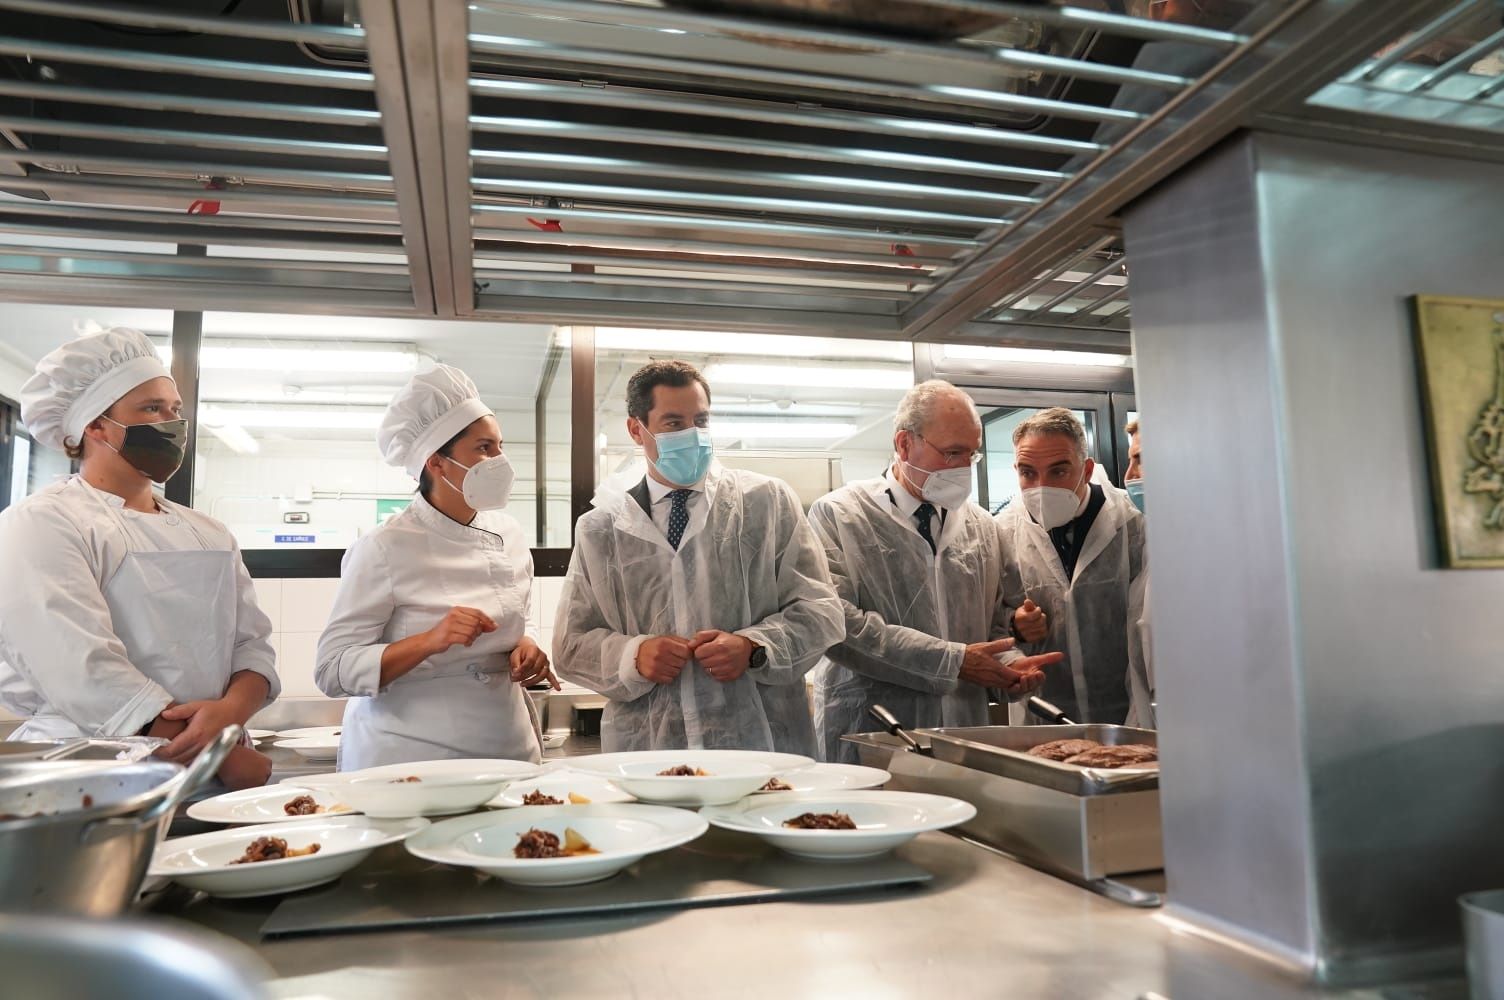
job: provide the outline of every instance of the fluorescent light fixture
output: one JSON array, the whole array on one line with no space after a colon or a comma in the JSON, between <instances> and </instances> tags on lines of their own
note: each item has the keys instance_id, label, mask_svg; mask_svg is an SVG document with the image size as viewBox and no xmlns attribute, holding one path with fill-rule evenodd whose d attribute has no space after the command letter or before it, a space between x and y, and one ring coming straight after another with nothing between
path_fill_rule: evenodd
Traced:
<instances>
[{"instance_id":1,"label":"fluorescent light fixture","mask_svg":"<svg viewBox=\"0 0 1504 1000\"><path fill-rule=\"evenodd\" d=\"M909 343L836 338L742 333L725 331L679 330L639 328L597 327L595 333L597 350L635 351L687 356L722 355L747 355L765 358L795 357L812 358L820 357L845 358L912 363L913 349ZM569 347L572 339L570 327L556 327L555 343L562 347Z\"/></svg>"},{"instance_id":2,"label":"fluorescent light fixture","mask_svg":"<svg viewBox=\"0 0 1504 1000\"><path fill-rule=\"evenodd\" d=\"M826 421L744 421L711 419L709 429L713 439L727 439L832 440L851 436L857 432L857 425L853 423Z\"/></svg>"},{"instance_id":3,"label":"fluorescent light fixture","mask_svg":"<svg viewBox=\"0 0 1504 1000\"><path fill-rule=\"evenodd\" d=\"M240 408L206 407L200 421L207 426L235 424L245 428L331 430L374 430L378 427L384 411L379 409L350 409L335 407L281 408Z\"/></svg>"},{"instance_id":4,"label":"fluorescent light fixture","mask_svg":"<svg viewBox=\"0 0 1504 1000\"><path fill-rule=\"evenodd\" d=\"M212 434L233 451L239 454L257 454L260 449L259 443L239 424L231 424L217 425L204 422L203 426Z\"/></svg>"},{"instance_id":5,"label":"fluorescent light fixture","mask_svg":"<svg viewBox=\"0 0 1504 1000\"><path fill-rule=\"evenodd\" d=\"M717 363L707 366L704 373L713 390L720 385L752 385L818 388L864 389L905 391L913 385L912 370L895 368L853 368L842 366L795 366L767 364Z\"/></svg>"},{"instance_id":6,"label":"fluorescent light fixture","mask_svg":"<svg viewBox=\"0 0 1504 1000\"><path fill-rule=\"evenodd\" d=\"M946 345L944 352L946 357L963 360L997 361L1013 363L1113 367L1133 367L1132 355L1037 349L967 345Z\"/></svg>"},{"instance_id":7,"label":"fluorescent light fixture","mask_svg":"<svg viewBox=\"0 0 1504 1000\"><path fill-rule=\"evenodd\" d=\"M266 371L308 373L410 374L418 370L425 358L417 349L408 345L394 345L384 348L366 345L348 348L337 344L315 345L300 341L288 341L285 345L265 342L251 344L206 340L200 352L200 370ZM171 366L172 350L170 345L157 345L157 352L165 364Z\"/></svg>"},{"instance_id":8,"label":"fluorescent light fixture","mask_svg":"<svg viewBox=\"0 0 1504 1000\"><path fill-rule=\"evenodd\" d=\"M353 391L335 388L321 389L284 387L280 388L254 388L243 390L234 389L222 390L215 385L203 388L202 400L206 403L250 403L271 404L275 407L309 404L339 404L361 406L387 406L395 394L395 387L389 392Z\"/></svg>"}]
</instances>

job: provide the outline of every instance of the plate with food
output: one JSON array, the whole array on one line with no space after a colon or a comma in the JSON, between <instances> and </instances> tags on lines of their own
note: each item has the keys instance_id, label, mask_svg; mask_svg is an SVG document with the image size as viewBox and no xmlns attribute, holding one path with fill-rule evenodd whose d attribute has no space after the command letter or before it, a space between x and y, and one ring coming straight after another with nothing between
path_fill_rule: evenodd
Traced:
<instances>
[{"instance_id":1,"label":"plate with food","mask_svg":"<svg viewBox=\"0 0 1504 1000\"><path fill-rule=\"evenodd\" d=\"M891 779L889 772L878 768L838 763L817 763L775 776L758 789L757 793L785 792L789 791L854 790L880 787Z\"/></svg>"},{"instance_id":2,"label":"plate with food","mask_svg":"<svg viewBox=\"0 0 1504 1000\"><path fill-rule=\"evenodd\" d=\"M339 737L342 731L342 726L320 726L283 730L279 731L273 734L277 739L293 739Z\"/></svg>"},{"instance_id":3,"label":"plate with food","mask_svg":"<svg viewBox=\"0 0 1504 1000\"><path fill-rule=\"evenodd\" d=\"M787 775L814 763L809 757L785 753L729 750L666 750L616 753L570 758L569 768L602 777L643 802L693 807L731 803L756 791L777 775Z\"/></svg>"},{"instance_id":4,"label":"plate with food","mask_svg":"<svg viewBox=\"0 0 1504 1000\"><path fill-rule=\"evenodd\" d=\"M542 735L541 741L543 750L556 749L563 746L568 740L570 734L566 732L547 732Z\"/></svg>"},{"instance_id":5,"label":"plate with food","mask_svg":"<svg viewBox=\"0 0 1504 1000\"><path fill-rule=\"evenodd\" d=\"M514 781L532 778L541 772L540 765L504 759L456 759L403 763L332 774L300 777L298 783L311 788L325 790L353 808L369 816L390 818L425 815L445 815L471 811L487 803Z\"/></svg>"},{"instance_id":6,"label":"plate with food","mask_svg":"<svg viewBox=\"0 0 1504 1000\"><path fill-rule=\"evenodd\" d=\"M361 816L323 818L316 822L287 822L229 829L164 841L156 848L148 873L152 876L168 878L188 888L227 898L242 898L290 892L332 882L381 846L402 841L429 825L426 819L382 820Z\"/></svg>"},{"instance_id":7,"label":"plate with food","mask_svg":"<svg viewBox=\"0 0 1504 1000\"><path fill-rule=\"evenodd\" d=\"M188 817L203 822L229 824L255 824L326 819L333 816L353 814L358 811L342 801L332 790L301 786L296 784L278 784L226 793L193 803L187 809Z\"/></svg>"},{"instance_id":8,"label":"plate with food","mask_svg":"<svg viewBox=\"0 0 1504 1000\"><path fill-rule=\"evenodd\" d=\"M880 855L911 840L920 833L952 827L970 821L976 814L976 807L962 800L929 794L891 791L849 790L843 791L780 792L750 797L734 804L702 808L699 813L713 825L725 829L754 834L791 855L818 860L856 860Z\"/></svg>"},{"instance_id":9,"label":"plate with food","mask_svg":"<svg viewBox=\"0 0 1504 1000\"><path fill-rule=\"evenodd\" d=\"M283 739L276 741L275 746L292 750L309 761L320 762L329 762L337 760L340 744L340 736L303 737L292 739Z\"/></svg>"},{"instance_id":10,"label":"plate with food","mask_svg":"<svg viewBox=\"0 0 1504 1000\"><path fill-rule=\"evenodd\" d=\"M407 850L419 858L444 864L474 868L515 884L534 886L573 886L608 878L650 854L668 850L700 837L708 828L705 818L686 810L635 803L604 803L576 806L563 805L493 811L438 822L407 842Z\"/></svg>"},{"instance_id":11,"label":"plate with food","mask_svg":"<svg viewBox=\"0 0 1504 1000\"><path fill-rule=\"evenodd\" d=\"M578 806L591 804L631 802L636 800L603 777L561 769L540 774L535 780L518 780L486 804L493 807L508 808L527 806L572 805Z\"/></svg>"}]
</instances>

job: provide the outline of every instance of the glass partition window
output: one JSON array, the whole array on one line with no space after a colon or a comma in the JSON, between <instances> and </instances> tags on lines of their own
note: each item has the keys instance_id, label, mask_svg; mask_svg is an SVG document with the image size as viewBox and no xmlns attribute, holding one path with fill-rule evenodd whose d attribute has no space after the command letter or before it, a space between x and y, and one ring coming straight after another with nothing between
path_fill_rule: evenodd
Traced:
<instances>
[{"instance_id":1,"label":"glass partition window","mask_svg":"<svg viewBox=\"0 0 1504 1000\"><path fill-rule=\"evenodd\" d=\"M882 475L892 455L893 411L913 381L912 347L905 343L699 331L669 331L602 327L596 329L596 444L598 494L625 491L642 478L646 470L642 455L627 433L626 390L628 380L639 367L655 359L682 359L699 367L710 385L713 398L711 430L719 460L725 465L774 476L792 484L806 507L823 494L847 482Z\"/></svg>"},{"instance_id":2,"label":"glass partition window","mask_svg":"<svg viewBox=\"0 0 1504 1000\"><path fill-rule=\"evenodd\" d=\"M465 370L497 415L516 480L509 508L531 545L539 545L538 488L540 467L546 489L568 491L568 421L549 421L541 466L538 446L539 400L558 392L558 380L547 381L552 338L550 327L437 321L412 321L206 312L200 358L200 402L193 505L226 523L246 550L341 549L408 506L416 485L404 471L387 465L376 447L376 431L387 404L414 373L443 362ZM567 400L567 363L562 376Z\"/></svg>"}]
</instances>

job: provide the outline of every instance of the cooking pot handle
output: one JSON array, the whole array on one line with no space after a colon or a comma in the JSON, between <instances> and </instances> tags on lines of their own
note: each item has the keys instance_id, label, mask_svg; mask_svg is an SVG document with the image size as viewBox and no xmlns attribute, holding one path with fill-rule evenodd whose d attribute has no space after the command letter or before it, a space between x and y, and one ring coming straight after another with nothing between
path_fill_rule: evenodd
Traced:
<instances>
[{"instance_id":1,"label":"cooking pot handle","mask_svg":"<svg viewBox=\"0 0 1504 1000\"><path fill-rule=\"evenodd\" d=\"M141 813L131 816L113 818L92 823L83 830L80 838L83 843L94 843L121 832L121 828L137 829L157 822L177 808L187 797L213 778L231 750L241 742L244 730L238 725L228 726L204 748L188 767L158 788L159 799Z\"/></svg>"}]
</instances>

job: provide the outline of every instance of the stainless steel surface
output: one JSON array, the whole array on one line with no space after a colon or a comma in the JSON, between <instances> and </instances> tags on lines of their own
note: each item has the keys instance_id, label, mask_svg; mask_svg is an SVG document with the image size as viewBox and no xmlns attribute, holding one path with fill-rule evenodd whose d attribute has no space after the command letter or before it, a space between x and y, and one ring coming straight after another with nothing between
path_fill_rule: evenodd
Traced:
<instances>
[{"instance_id":1,"label":"stainless steel surface","mask_svg":"<svg viewBox=\"0 0 1504 1000\"><path fill-rule=\"evenodd\" d=\"M936 730L920 730L915 735L935 749L935 758L909 751L887 734L866 734L843 737L858 746L862 764L888 770L894 779L885 787L953 796L977 806L977 816L958 831L1045 870L1079 880L1092 881L1119 874L1160 870L1163 862L1158 789L1140 787L1111 794L1080 794L1036 782L1034 769L1012 767L1011 754L970 751L968 755L991 770L943 759L946 748L936 741ZM1012 771L1012 776L994 773L998 770ZM1090 727L1047 727L1054 729Z\"/></svg>"},{"instance_id":2,"label":"stainless steel surface","mask_svg":"<svg viewBox=\"0 0 1504 1000\"><path fill-rule=\"evenodd\" d=\"M924 730L937 758L978 770L1080 796L1091 796L1158 788L1158 769L1141 767L1114 769L1085 768L1029 755L1028 749L1056 740L1085 739L1108 745L1143 744L1157 746L1158 735L1155 731L1122 726L1090 724L1086 725L1000 726Z\"/></svg>"},{"instance_id":3,"label":"stainless steel surface","mask_svg":"<svg viewBox=\"0 0 1504 1000\"><path fill-rule=\"evenodd\" d=\"M0 916L0 987L6 996L27 1000L202 1000L257 1000L268 995L265 985L271 971L248 950L217 936L181 926L127 922L104 925L97 921L29 915Z\"/></svg>"},{"instance_id":4,"label":"stainless steel surface","mask_svg":"<svg viewBox=\"0 0 1504 1000\"><path fill-rule=\"evenodd\" d=\"M1303 99L1445 5L1441 0L1249 2L1247 23L1213 28L1066 6L921 0L937 13L980 18L998 27L954 42L603 0L503 0L410 5L368 0L341 25L278 21L275 3L220 18L90 0L69 18L42 0L0 0L9 22L0 50L26 62L19 79L0 82L30 113L9 117L30 148L0 150L52 204L0 212L0 232L31 233L35 245L0 256L0 299L214 307L663 326L1078 345L1081 331L1126 331L1129 308L1116 250L1067 267L1131 199L1240 125L1271 114L1318 123L1334 112ZM231 275L222 261L114 259L119 271L50 243L79 237L116 243L187 242L296 248L327 255L319 270L246 256ZM889 253L895 283L882 300L842 294L839 276L809 274L798 253L849 253L859 245ZM485 267L499 250L523 264L638 265L590 282L568 282ZM222 212L184 220L185 191L152 191L167 179L217 185ZM348 257L375 251L407 263L407 273L372 274ZM563 234L537 233L517 208L560 220ZM342 186L340 164L363 162L375 170ZM1000 303L1054 271L1017 310ZM1184 63L1157 61L1154 47L1201 55ZM339 195L375 187L395 198L368 202ZM692 243L721 266L675 256ZM1440 94L1465 76L1452 70L1425 93ZM187 32L168 46L147 31ZM1473 86L1478 115L1493 91ZM233 89L240 80L259 85L254 99ZM1361 107L1346 113L1370 123L1383 119ZM1463 123L1431 122L1454 139ZM769 187L812 195L768 197ZM616 260L599 261L612 237Z\"/></svg>"},{"instance_id":5,"label":"stainless steel surface","mask_svg":"<svg viewBox=\"0 0 1504 1000\"><path fill-rule=\"evenodd\" d=\"M478 879L473 871L420 861L398 848L342 878L337 885L318 893L290 897L270 915L260 932L266 937L414 928L434 928L446 925L614 916L630 913L758 903L909 887L931 880L928 871L888 856L840 865L805 863L783 854L750 835L713 829L691 845L649 856L611 879L580 886L524 891L495 879Z\"/></svg>"},{"instance_id":6,"label":"stainless steel surface","mask_svg":"<svg viewBox=\"0 0 1504 1000\"><path fill-rule=\"evenodd\" d=\"M1495 573L1437 571L1413 338L1404 300L1415 293L1496 297L1504 245L1504 167L1255 134L1230 144L1127 214L1126 233L1134 267L1138 397L1157 483L1151 517L1165 844L1171 906L1186 918L1297 962L1327 979L1378 979L1461 966L1457 895L1504 881L1495 832L1504 823L1504 806L1486 762L1504 756L1504 695L1494 682L1498 643L1490 624L1504 599L1504 578ZM1382 502L1356 502L1354 492L1381 491ZM1228 516L1206 517L1208 495Z\"/></svg>"},{"instance_id":7,"label":"stainless steel surface","mask_svg":"<svg viewBox=\"0 0 1504 1000\"><path fill-rule=\"evenodd\" d=\"M274 898L217 906L200 899L172 909L176 915L245 942L275 970L274 996L360 1000L511 994L557 998L645 995L663 999L748 996L823 996L996 998L1001 992L1023 998L1133 998L1151 990L1184 1000L1329 998L1335 1000L1381 1000L1378 991L1328 993L1308 988L1267 964L1174 930L1149 911L1121 905L943 834L925 834L893 855L934 874L930 885L913 891L865 894L849 898L501 925L261 941L258 930L279 901ZM1452 1000L1465 994L1454 983L1384 994L1387 1000Z\"/></svg>"},{"instance_id":8,"label":"stainless steel surface","mask_svg":"<svg viewBox=\"0 0 1504 1000\"><path fill-rule=\"evenodd\" d=\"M1472 1000L1493 1000L1504 995L1504 889L1463 895L1459 900L1462 916L1468 978Z\"/></svg>"}]
</instances>

